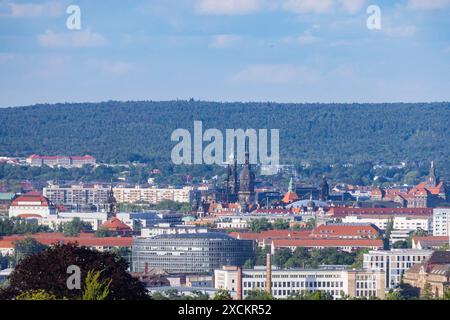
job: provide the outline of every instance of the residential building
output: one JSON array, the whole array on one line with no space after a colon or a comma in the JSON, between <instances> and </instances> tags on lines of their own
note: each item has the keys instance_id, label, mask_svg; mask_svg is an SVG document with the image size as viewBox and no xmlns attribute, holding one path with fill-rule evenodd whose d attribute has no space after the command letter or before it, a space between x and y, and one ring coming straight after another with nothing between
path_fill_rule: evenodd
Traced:
<instances>
[{"instance_id":1,"label":"residential building","mask_svg":"<svg viewBox=\"0 0 450 320\"><path fill-rule=\"evenodd\" d=\"M412 238L412 247L418 249L439 249L445 246L449 246L449 237L447 236L429 236L421 237L417 236Z\"/></svg>"},{"instance_id":2,"label":"residential building","mask_svg":"<svg viewBox=\"0 0 450 320\"><path fill-rule=\"evenodd\" d=\"M363 268L368 270L384 272L386 288L389 289L397 287L400 283L405 272L415 264L419 263L430 256L434 252L430 250L404 249L394 249L389 251L370 251L366 254L364 254L363 261Z\"/></svg>"},{"instance_id":3,"label":"residential building","mask_svg":"<svg viewBox=\"0 0 450 320\"><path fill-rule=\"evenodd\" d=\"M323 239L328 238L351 239L376 239L380 237L380 229L372 224L368 224L351 223L347 224L335 224L321 225L313 229L311 233L310 237Z\"/></svg>"},{"instance_id":4,"label":"residential building","mask_svg":"<svg viewBox=\"0 0 450 320\"><path fill-rule=\"evenodd\" d=\"M156 204L168 200L180 203L192 203L196 199L198 192L191 187L177 188L157 188L153 187L149 188L142 188L138 186L133 188L125 187L115 187L113 190L118 203L145 203Z\"/></svg>"},{"instance_id":5,"label":"residential building","mask_svg":"<svg viewBox=\"0 0 450 320\"><path fill-rule=\"evenodd\" d=\"M29 165L34 166L41 166L45 165L51 167L64 167L68 168L73 167L82 167L85 165L89 165L96 166L96 159L90 155L80 156L48 156L32 155L25 160Z\"/></svg>"},{"instance_id":6,"label":"residential building","mask_svg":"<svg viewBox=\"0 0 450 320\"><path fill-rule=\"evenodd\" d=\"M142 272L146 267L155 268L160 268L171 274L197 274L210 273L214 270L228 264L243 265L247 259L253 257L254 253L254 245L253 241L235 239L225 234L219 233L203 233L199 234L191 234L163 235L152 238L135 237L133 241L132 258L132 272Z\"/></svg>"},{"instance_id":7,"label":"residential building","mask_svg":"<svg viewBox=\"0 0 450 320\"><path fill-rule=\"evenodd\" d=\"M435 208L433 211L433 236L450 236L449 230L450 218L450 208Z\"/></svg>"},{"instance_id":8,"label":"residential building","mask_svg":"<svg viewBox=\"0 0 450 320\"><path fill-rule=\"evenodd\" d=\"M101 185L89 185L85 184L83 185L61 186L52 184L43 189L43 193L50 201L56 205L73 206L88 206L86 205L102 206L106 204L108 199L109 188L105 186Z\"/></svg>"},{"instance_id":9,"label":"residential building","mask_svg":"<svg viewBox=\"0 0 450 320\"><path fill-rule=\"evenodd\" d=\"M277 249L284 248L288 248L294 251L298 247L302 247L314 249L335 248L344 251L351 252L360 249L366 249L379 250L383 249L383 241L379 239L322 239L312 238L306 239L276 239L272 240L271 251L273 255Z\"/></svg>"},{"instance_id":10,"label":"residential building","mask_svg":"<svg viewBox=\"0 0 450 320\"><path fill-rule=\"evenodd\" d=\"M433 220L431 215L397 215L393 216L383 215L349 215L342 219L342 223L369 223L374 225L380 229L385 231L391 220L393 223L393 229L396 230L414 231L420 229L428 232L432 232L432 220Z\"/></svg>"}]
</instances>

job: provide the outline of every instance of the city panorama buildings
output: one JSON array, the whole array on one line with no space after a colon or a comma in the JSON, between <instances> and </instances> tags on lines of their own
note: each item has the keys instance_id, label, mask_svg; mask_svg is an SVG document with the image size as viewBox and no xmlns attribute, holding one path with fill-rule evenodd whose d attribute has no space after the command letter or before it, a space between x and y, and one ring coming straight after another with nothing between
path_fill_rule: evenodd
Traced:
<instances>
[{"instance_id":1,"label":"city panorama buildings","mask_svg":"<svg viewBox=\"0 0 450 320\"><path fill-rule=\"evenodd\" d=\"M132 272L142 272L149 268L159 268L164 270L170 274L202 274L211 273L216 269L220 268L225 265L243 265L247 259L253 257L255 245L253 241L249 240L237 240L225 234L210 232L211 233L189 234L163 235L152 238L142 238L138 237L133 239L132 252Z\"/></svg>"}]
</instances>

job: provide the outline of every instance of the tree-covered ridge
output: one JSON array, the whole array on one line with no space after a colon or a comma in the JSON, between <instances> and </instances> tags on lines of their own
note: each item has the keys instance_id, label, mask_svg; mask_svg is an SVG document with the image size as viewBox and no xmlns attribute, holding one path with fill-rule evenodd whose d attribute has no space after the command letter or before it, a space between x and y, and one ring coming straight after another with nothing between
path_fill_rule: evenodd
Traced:
<instances>
[{"instance_id":1,"label":"tree-covered ridge","mask_svg":"<svg viewBox=\"0 0 450 320\"><path fill-rule=\"evenodd\" d=\"M343 162L382 161L396 163L403 160L425 162L435 158L438 165L443 166L450 155L448 145L450 138L450 103L414 104L290 104L264 103L223 103L188 101L149 102L109 102L101 103L62 104L0 109L0 155L25 156L32 154L65 154L70 155L91 154L100 160L109 162L140 161L162 162L170 160L171 150L176 143L170 141L171 132L179 127L192 131L194 120L203 121L204 130L209 128L228 129L280 129L280 144L281 162L294 164L304 160L331 163Z\"/></svg>"}]
</instances>

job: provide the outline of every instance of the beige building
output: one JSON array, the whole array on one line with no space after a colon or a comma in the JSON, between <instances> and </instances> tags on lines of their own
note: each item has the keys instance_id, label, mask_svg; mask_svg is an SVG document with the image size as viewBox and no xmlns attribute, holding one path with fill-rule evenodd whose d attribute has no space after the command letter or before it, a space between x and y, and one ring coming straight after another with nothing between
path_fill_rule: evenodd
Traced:
<instances>
[{"instance_id":1,"label":"beige building","mask_svg":"<svg viewBox=\"0 0 450 320\"><path fill-rule=\"evenodd\" d=\"M194 189L191 187L185 187L181 189L173 188L142 188L138 186L134 188L120 187L113 188L114 195L118 203L147 203L156 204L165 200L169 200L181 203L190 203L194 198Z\"/></svg>"},{"instance_id":2,"label":"beige building","mask_svg":"<svg viewBox=\"0 0 450 320\"><path fill-rule=\"evenodd\" d=\"M241 269L237 267L227 266L214 271L214 287L217 289L225 289L229 290L233 298L238 299L241 294L243 299L252 290L257 289L266 291L270 290L274 298L285 298L296 293L322 291L327 292L332 295L335 299L339 299L344 295L359 298L364 298L377 297L383 299L385 296L385 278L383 272L354 269L349 269L342 266L330 267L315 269L279 269L273 268L267 271L266 267L257 267L253 269ZM266 277L269 272L270 276Z\"/></svg>"},{"instance_id":3,"label":"beige building","mask_svg":"<svg viewBox=\"0 0 450 320\"><path fill-rule=\"evenodd\" d=\"M450 251L438 251L433 253L430 257L421 263L415 265L406 272L403 280L405 284L407 284L418 290L421 295L424 291L428 285L431 295L435 298L442 298L445 292L450 289Z\"/></svg>"}]
</instances>

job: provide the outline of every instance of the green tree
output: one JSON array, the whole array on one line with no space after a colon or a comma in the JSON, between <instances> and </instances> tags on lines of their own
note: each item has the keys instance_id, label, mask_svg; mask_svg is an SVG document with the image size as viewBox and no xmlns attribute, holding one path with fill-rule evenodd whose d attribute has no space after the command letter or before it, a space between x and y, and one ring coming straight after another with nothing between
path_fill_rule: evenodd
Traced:
<instances>
[{"instance_id":1,"label":"green tree","mask_svg":"<svg viewBox=\"0 0 450 320\"><path fill-rule=\"evenodd\" d=\"M386 295L385 299L388 300L404 300L404 298L400 292L398 291L396 291L390 290Z\"/></svg>"},{"instance_id":2,"label":"green tree","mask_svg":"<svg viewBox=\"0 0 450 320\"><path fill-rule=\"evenodd\" d=\"M420 295L420 299L423 300L432 300L434 299L434 295L432 291L432 287L430 283L428 282L426 282L423 289L421 290Z\"/></svg>"},{"instance_id":3,"label":"green tree","mask_svg":"<svg viewBox=\"0 0 450 320\"><path fill-rule=\"evenodd\" d=\"M63 228L64 232L63 230L65 236L73 236L71 237L78 236L83 230L83 232L92 231L92 225L89 223L82 221L80 218L76 217L69 222L65 224L64 224Z\"/></svg>"},{"instance_id":4,"label":"green tree","mask_svg":"<svg viewBox=\"0 0 450 320\"><path fill-rule=\"evenodd\" d=\"M64 245L56 244L39 253L31 255L21 260L9 277L9 286L0 292L0 299L9 300L19 295L20 293L32 290L43 290L56 296L57 299L79 300L82 296L82 290L70 290L67 285L68 276L67 271L70 266L78 266L81 272L80 278L85 279L89 270L103 270L100 281L102 282L106 279L111 279L110 290L107 300L149 300L150 298L143 284L129 274L128 269L128 263L124 260L116 255L109 252L98 252L86 247L81 247L76 244L70 243ZM51 272L49 272L49 266L51 266ZM84 287L83 283L80 284Z\"/></svg>"},{"instance_id":5,"label":"green tree","mask_svg":"<svg viewBox=\"0 0 450 320\"><path fill-rule=\"evenodd\" d=\"M82 297L82 300L106 300L110 292L110 286L113 279L106 279L99 281L100 277L103 271L90 270L87 274L85 280L85 285Z\"/></svg>"},{"instance_id":6,"label":"green tree","mask_svg":"<svg viewBox=\"0 0 450 320\"><path fill-rule=\"evenodd\" d=\"M115 235L116 234L112 232L108 229L103 227L99 227L95 233L95 237L101 238L110 237L114 237Z\"/></svg>"},{"instance_id":7,"label":"green tree","mask_svg":"<svg viewBox=\"0 0 450 320\"><path fill-rule=\"evenodd\" d=\"M284 267L284 266L288 260L292 257L292 253L290 249L288 248L281 248L276 250L273 256L273 258L272 260L274 265L280 268Z\"/></svg>"},{"instance_id":8,"label":"green tree","mask_svg":"<svg viewBox=\"0 0 450 320\"><path fill-rule=\"evenodd\" d=\"M273 296L271 294L264 290L257 289L253 289L248 292L247 295L244 300L275 300Z\"/></svg>"},{"instance_id":9,"label":"green tree","mask_svg":"<svg viewBox=\"0 0 450 320\"><path fill-rule=\"evenodd\" d=\"M55 295L51 293L49 293L44 290L29 290L31 291L26 291L18 295L15 299L18 300L39 300L46 301L53 300L57 300Z\"/></svg>"},{"instance_id":10,"label":"green tree","mask_svg":"<svg viewBox=\"0 0 450 320\"><path fill-rule=\"evenodd\" d=\"M291 294L287 299L288 300L334 300L333 296L329 293L325 291L317 291L311 292L301 291L303 292Z\"/></svg>"},{"instance_id":11,"label":"green tree","mask_svg":"<svg viewBox=\"0 0 450 320\"><path fill-rule=\"evenodd\" d=\"M213 300L225 300L230 301L228 300L233 300L231 295L229 291L225 289L219 289L216 293L213 298Z\"/></svg>"},{"instance_id":12,"label":"green tree","mask_svg":"<svg viewBox=\"0 0 450 320\"><path fill-rule=\"evenodd\" d=\"M289 228L289 222L278 219L273 224L273 229L278 230L288 230Z\"/></svg>"},{"instance_id":13,"label":"green tree","mask_svg":"<svg viewBox=\"0 0 450 320\"><path fill-rule=\"evenodd\" d=\"M47 248L47 246L40 243L35 239L31 237L28 237L24 239L19 241L15 241L15 256L14 263L17 264L23 259L31 255L39 253L43 251Z\"/></svg>"},{"instance_id":14,"label":"green tree","mask_svg":"<svg viewBox=\"0 0 450 320\"><path fill-rule=\"evenodd\" d=\"M260 232L270 230L272 229L272 225L266 218L263 218L259 219L253 219L250 223L250 230L253 232Z\"/></svg>"}]
</instances>

